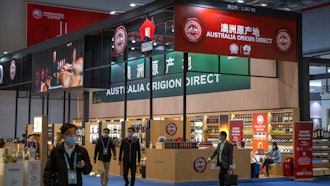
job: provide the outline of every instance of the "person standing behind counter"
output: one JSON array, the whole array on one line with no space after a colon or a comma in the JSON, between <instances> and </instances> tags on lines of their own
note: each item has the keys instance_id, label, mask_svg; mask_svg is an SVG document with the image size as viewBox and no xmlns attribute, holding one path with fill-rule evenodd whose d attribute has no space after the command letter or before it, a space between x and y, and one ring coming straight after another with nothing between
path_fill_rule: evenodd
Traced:
<instances>
[{"instance_id":1,"label":"person standing behind counter","mask_svg":"<svg viewBox=\"0 0 330 186\"><path fill-rule=\"evenodd\" d=\"M43 174L44 185L51 186L82 186L82 174L88 175L91 172L92 168L87 150L83 147L76 144L77 138L76 130L77 128L75 125L66 123L62 125L61 130L63 136L65 141L58 146L52 149Z\"/></svg>"},{"instance_id":2,"label":"person standing behind counter","mask_svg":"<svg viewBox=\"0 0 330 186\"><path fill-rule=\"evenodd\" d=\"M269 176L269 172L270 166L268 165L273 164L281 163L281 156L280 151L278 147L276 142L273 142L272 147L272 148L267 154L268 157L265 160L263 164L263 167L266 167L266 176Z\"/></svg>"},{"instance_id":3,"label":"person standing behind counter","mask_svg":"<svg viewBox=\"0 0 330 186\"><path fill-rule=\"evenodd\" d=\"M220 137L220 141L217 146L216 150L214 152L208 160L209 163L216 155L217 157L217 166L220 166L219 178L220 186L224 186L224 178L227 173L228 175L228 169L233 169L233 146L230 142L226 140L227 136L227 134L225 131L221 131L219 137Z\"/></svg>"},{"instance_id":4,"label":"person standing behind counter","mask_svg":"<svg viewBox=\"0 0 330 186\"><path fill-rule=\"evenodd\" d=\"M125 181L125 186L128 186L129 183L128 178L128 171L130 168L131 174L131 186L134 186L135 181L136 165L136 161L137 157L135 156L138 156L138 162L140 165L141 153L140 148L140 144L138 138L133 137L135 130L133 127L129 127L127 131L128 133L128 137L123 139L121 143L120 149L119 160L119 166L121 163L122 157L122 153L124 153L123 160L123 177Z\"/></svg>"},{"instance_id":5,"label":"person standing behind counter","mask_svg":"<svg viewBox=\"0 0 330 186\"><path fill-rule=\"evenodd\" d=\"M111 156L111 149L113 154L113 159L116 160L116 149L113 141L110 137L109 139L109 134L110 130L108 128L104 128L103 131L101 138L97 141L95 148L94 155L94 162L95 164L98 156L98 167L100 174L101 185L103 186L107 186L109 177L108 177L110 165Z\"/></svg>"}]
</instances>

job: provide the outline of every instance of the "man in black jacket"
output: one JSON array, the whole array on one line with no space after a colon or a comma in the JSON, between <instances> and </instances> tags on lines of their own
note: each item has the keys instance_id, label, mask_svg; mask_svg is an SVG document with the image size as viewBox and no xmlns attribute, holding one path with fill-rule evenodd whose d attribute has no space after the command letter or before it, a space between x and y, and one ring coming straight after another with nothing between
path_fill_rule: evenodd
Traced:
<instances>
[{"instance_id":1,"label":"man in black jacket","mask_svg":"<svg viewBox=\"0 0 330 186\"><path fill-rule=\"evenodd\" d=\"M111 155L112 157L111 151L111 149L114 157L113 159L116 160L116 149L112 139L110 137L109 139L109 134L110 130L108 128L104 128L103 131L101 138L99 139L98 140L95 147L94 156L94 163L96 163L97 156L98 158L98 169L100 173L100 177L101 183L102 186L107 186L108 184L108 177L110 165Z\"/></svg>"},{"instance_id":2,"label":"man in black jacket","mask_svg":"<svg viewBox=\"0 0 330 186\"><path fill-rule=\"evenodd\" d=\"M217 157L217 165L220 166L219 178L220 186L224 186L224 178L227 173L228 175L228 170L231 169L233 169L233 146L230 142L226 140L227 136L227 134L225 131L221 131L219 137L220 137L220 141L217 146L217 147L214 152L208 160L209 161L211 161L216 155Z\"/></svg>"},{"instance_id":3,"label":"man in black jacket","mask_svg":"<svg viewBox=\"0 0 330 186\"><path fill-rule=\"evenodd\" d=\"M83 147L76 144L77 138L76 131L77 127L72 124L63 124L61 128L61 132L65 140L65 141L51 151L50 156L48 160L45 168L43 177L44 181L44 185L49 186L82 186L82 174L88 174L91 172L92 168L87 150Z\"/></svg>"},{"instance_id":4,"label":"man in black jacket","mask_svg":"<svg viewBox=\"0 0 330 186\"><path fill-rule=\"evenodd\" d=\"M140 148L140 144L138 138L133 137L135 130L133 127L129 127L127 133L128 131L128 137L123 139L121 143L120 149L119 160L119 166L121 163L122 158L122 154L124 151L123 162L123 177L125 181L125 186L128 186L129 183L128 178L128 171L130 168L131 174L131 186L134 186L135 181L136 165L136 159L138 158L138 163L140 166L141 153Z\"/></svg>"}]
</instances>

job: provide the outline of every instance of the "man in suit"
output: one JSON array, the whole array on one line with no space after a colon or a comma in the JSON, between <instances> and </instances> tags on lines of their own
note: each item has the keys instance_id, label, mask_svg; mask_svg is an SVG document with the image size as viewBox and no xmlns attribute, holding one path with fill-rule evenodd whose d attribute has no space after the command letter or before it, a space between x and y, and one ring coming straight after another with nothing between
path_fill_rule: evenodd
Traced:
<instances>
[{"instance_id":1,"label":"man in suit","mask_svg":"<svg viewBox=\"0 0 330 186\"><path fill-rule=\"evenodd\" d=\"M220 166L219 178L220 186L224 186L224 178L227 173L228 175L228 170L233 168L233 146L230 142L226 140L227 136L227 134L225 131L221 131L219 136L220 140L220 141L218 144L216 149L212 155L208 158L208 162L212 160L216 155L217 157L217 165Z\"/></svg>"}]
</instances>

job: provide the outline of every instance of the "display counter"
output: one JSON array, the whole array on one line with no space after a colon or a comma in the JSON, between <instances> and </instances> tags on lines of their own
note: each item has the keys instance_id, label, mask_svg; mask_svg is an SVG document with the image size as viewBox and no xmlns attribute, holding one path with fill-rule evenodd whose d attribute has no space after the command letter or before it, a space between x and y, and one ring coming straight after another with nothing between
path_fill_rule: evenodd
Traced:
<instances>
[{"instance_id":1,"label":"display counter","mask_svg":"<svg viewBox=\"0 0 330 186\"><path fill-rule=\"evenodd\" d=\"M213 163L207 163L207 159L211 156L215 149L211 148L209 149L146 149L146 179L157 180L172 182L181 182L204 181L213 181L218 180L219 168L210 165ZM238 179L245 179L250 178L251 174L250 165L250 149L238 149L234 148L234 159L236 166L234 173L238 175Z\"/></svg>"}]
</instances>

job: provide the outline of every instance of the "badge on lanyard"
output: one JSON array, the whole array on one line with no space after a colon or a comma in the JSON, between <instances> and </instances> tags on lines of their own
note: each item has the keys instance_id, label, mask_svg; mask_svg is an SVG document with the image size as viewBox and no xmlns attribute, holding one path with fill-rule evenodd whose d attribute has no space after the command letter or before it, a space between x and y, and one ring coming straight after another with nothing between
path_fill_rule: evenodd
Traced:
<instances>
[{"instance_id":1,"label":"badge on lanyard","mask_svg":"<svg viewBox=\"0 0 330 186\"><path fill-rule=\"evenodd\" d=\"M108 153L108 149L110 141L110 139L109 138L107 144L106 148L102 139L103 151L103 155L107 155Z\"/></svg>"},{"instance_id":2,"label":"badge on lanyard","mask_svg":"<svg viewBox=\"0 0 330 186\"><path fill-rule=\"evenodd\" d=\"M108 151L108 149L107 148L103 148L103 155L107 155Z\"/></svg>"},{"instance_id":3,"label":"badge on lanyard","mask_svg":"<svg viewBox=\"0 0 330 186\"><path fill-rule=\"evenodd\" d=\"M68 175L68 184L77 184L77 178L76 165L75 167L77 160L77 152L74 152L74 159L73 166L74 166L73 170L70 169L70 165L66 154L65 153L64 151L64 158L66 163Z\"/></svg>"},{"instance_id":4,"label":"badge on lanyard","mask_svg":"<svg viewBox=\"0 0 330 186\"><path fill-rule=\"evenodd\" d=\"M77 174L75 170L68 170L68 184L77 184Z\"/></svg>"}]
</instances>

